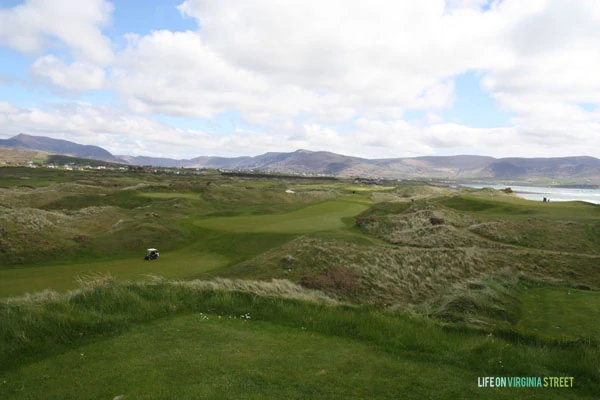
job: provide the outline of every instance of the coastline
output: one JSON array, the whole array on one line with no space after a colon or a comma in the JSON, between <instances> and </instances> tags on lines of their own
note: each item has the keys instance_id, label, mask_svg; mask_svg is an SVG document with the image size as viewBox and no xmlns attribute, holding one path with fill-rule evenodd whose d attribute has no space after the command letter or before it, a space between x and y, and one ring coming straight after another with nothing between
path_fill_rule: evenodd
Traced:
<instances>
[{"instance_id":1,"label":"coastline","mask_svg":"<svg viewBox=\"0 0 600 400\"><path fill-rule=\"evenodd\" d=\"M509 187L513 190L515 194L524 199L536 201L543 201L544 198L550 199L550 201L582 201L594 204L600 204L600 188L594 189L589 188L559 187L555 186L551 187L522 186L516 185L514 186L498 184L460 184L464 187L478 189L484 188L503 189Z\"/></svg>"}]
</instances>

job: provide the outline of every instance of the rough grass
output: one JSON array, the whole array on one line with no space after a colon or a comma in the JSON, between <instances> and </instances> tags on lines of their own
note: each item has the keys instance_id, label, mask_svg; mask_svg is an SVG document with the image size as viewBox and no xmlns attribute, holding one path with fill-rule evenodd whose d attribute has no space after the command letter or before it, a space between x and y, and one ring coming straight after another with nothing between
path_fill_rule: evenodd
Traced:
<instances>
[{"instance_id":1,"label":"rough grass","mask_svg":"<svg viewBox=\"0 0 600 400\"><path fill-rule=\"evenodd\" d=\"M486 196L483 192L476 196L472 193L440 199L438 203L451 208L481 217L497 218L505 220L521 220L533 217L544 218L551 220L574 220L583 219L587 220L600 218L600 206L579 201L543 203L523 199L509 195L497 190L487 189L493 197Z\"/></svg>"},{"instance_id":2,"label":"rough grass","mask_svg":"<svg viewBox=\"0 0 600 400\"><path fill-rule=\"evenodd\" d=\"M257 183L256 181L244 180L239 182L233 181L214 182L202 189L202 197L206 200L212 202L232 204L242 203L247 206L261 204L307 204L324 201L336 197L340 195L340 191L329 187L319 187L291 185L287 182L271 183ZM293 188L294 193L285 193L289 188Z\"/></svg>"},{"instance_id":3,"label":"rough grass","mask_svg":"<svg viewBox=\"0 0 600 400\"><path fill-rule=\"evenodd\" d=\"M524 221L493 221L476 224L470 227L471 231L486 238L499 242L538 249L546 250L600 254L600 220L590 222L570 221L552 221L536 218L529 218Z\"/></svg>"},{"instance_id":4,"label":"rough grass","mask_svg":"<svg viewBox=\"0 0 600 400\"><path fill-rule=\"evenodd\" d=\"M442 288L467 277L476 276L485 271L485 265L477 252L472 250L428 249L397 248L365 242L358 244L346 239L335 238L303 237L290 242L282 247L271 250L256 258L220 272L223 276L241 276L252 279L268 279L272 277L284 278L321 288L330 294L346 301L380 305L415 304L429 298ZM349 291L339 290L338 285L344 285L344 281L353 289ZM332 280L331 284L320 287L315 285L322 281ZM337 269L338 279L331 276L331 268ZM346 270L347 277L338 276Z\"/></svg>"},{"instance_id":5,"label":"rough grass","mask_svg":"<svg viewBox=\"0 0 600 400\"><path fill-rule=\"evenodd\" d=\"M382 193L382 192L373 192L370 197L373 202L405 202L415 200L438 197L443 195L447 195L451 193L451 191L447 189L425 185L415 185L411 186L400 186Z\"/></svg>"},{"instance_id":6,"label":"rough grass","mask_svg":"<svg viewBox=\"0 0 600 400\"><path fill-rule=\"evenodd\" d=\"M35 187L28 185L24 185L11 188L0 188L0 201L3 206L8 208L27 207L33 207L38 208L62 198L66 196L79 195L88 195L99 196L105 194L107 189L90 185L85 185L74 183L58 183L49 186Z\"/></svg>"},{"instance_id":7,"label":"rough grass","mask_svg":"<svg viewBox=\"0 0 600 400\"><path fill-rule=\"evenodd\" d=\"M46 210L18 207L4 210L0 218L4 218L3 247L10 255L2 260L5 265L24 264L27 268L0 270L4 296L51 287L60 290L73 289L77 276L90 272L112 273L119 280L134 279L146 273L191 279L210 275L259 279L284 278L322 289L338 299L374 304L405 305L426 302L464 280L497 274L506 267L530 277L574 284L600 285L596 257L583 254L597 254L596 220L593 213L584 218L582 212L590 209L581 204L567 205L559 221L545 204L523 201L504 194L489 198L490 191L448 198L376 203L367 210L369 191L349 193L353 187L342 184L306 184L253 180L219 180L203 177L197 180L165 182L149 176L146 181L80 179L78 184L63 183L42 188L22 190L41 198L46 193L61 194L59 199L47 198ZM500 219L506 208L521 208L540 215L524 220ZM160 247L163 255L159 263L145 263L140 259L146 247ZM400 186L396 189L385 188L383 193L412 194L411 190L426 193L428 186ZM301 237L285 246L295 236L321 230L336 232L328 236ZM347 195L315 204L310 203L340 193ZM295 194L284 193L286 188L294 188ZM356 229L352 216L362 211L356 220ZM574 210L574 220L565 219Z\"/></svg>"},{"instance_id":8,"label":"rough grass","mask_svg":"<svg viewBox=\"0 0 600 400\"><path fill-rule=\"evenodd\" d=\"M16 149L12 149L0 147L0 164L23 164L29 162L38 162L46 160L50 154L45 152L25 150Z\"/></svg>"},{"instance_id":9,"label":"rough grass","mask_svg":"<svg viewBox=\"0 0 600 400\"><path fill-rule=\"evenodd\" d=\"M521 305L519 297L519 275L507 270L500 274L491 276L487 275L454 283L451 288L430 301L424 306L426 314L430 310L431 315L442 320L452 322L464 322L474 325L488 327L493 326L497 327L502 326L508 328L521 318Z\"/></svg>"},{"instance_id":10,"label":"rough grass","mask_svg":"<svg viewBox=\"0 0 600 400\"><path fill-rule=\"evenodd\" d=\"M440 307L439 296L451 298L467 284L488 277L497 276L507 270L512 273L555 284L600 286L599 257L594 254L598 249L593 229L594 219L587 220L577 217L575 222L537 219L546 229L537 229L535 240L501 240L498 236L482 234L482 226L501 226L514 227L513 232L508 229L498 231L509 237L517 236L533 238L528 226L533 225L531 221L521 222L523 229L519 230L519 223L513 220L504 221L458 211L433 202L417 201L413 203L378 203L357 217L356 222L360 231L368 235L339 235L302 237L219 273L224 276L255 279L286 278L319 289L345 301L401 307L436 304ZM497 313L492 302L484 301L474 309L482 315L466 318L474 321L478 318L489 323L494 323L487 314ZM368 236L380 238L380 242L368 240ZM484 292L470 293L480 296ZM566 254L559 250L571 250Z\"/></svg>"}]
</instances>

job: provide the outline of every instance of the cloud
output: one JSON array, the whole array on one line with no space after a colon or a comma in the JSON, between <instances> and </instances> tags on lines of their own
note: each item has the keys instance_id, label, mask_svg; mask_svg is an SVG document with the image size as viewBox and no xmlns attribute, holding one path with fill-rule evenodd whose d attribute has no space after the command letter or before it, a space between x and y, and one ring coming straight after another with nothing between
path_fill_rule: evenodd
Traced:
<instances>
[{"instance_id":1,"label":"cloud","mask_svg":"<svg viewBox=\"0 0 600 400\"><path fill-rule=\"evenodd\" d=\"M58 86L66 89L82 91L94 89L99 89L104 86L105 74L105 70L95 65L83 62L74 62L68 65L58 58L52 55L38 57L29 70L31 75L43 82Z\"/></svg>"},{"instance_id":2,"label":"cloud","mask_svg":"<svg viewBox=\"0 0 600 400\"><path fill-rule=\"evenodd\" d=\"M583 111L581 121L573 125L555 125L541 121L534 123L530 120L516 121L515 126L502 128L474 128L458 124L440 122L422 126L401 119L384 121L361 118L357 119L355 132L341 133L337 130L317 123L289 124L282 128L267 128L257 131L239 129L226 134L188 129L180 129L149 118L106 106L96 106L84 102L54 105L46 108L21 108L6 102L0 102L0 131L9 136L22 132L102 146L113 153L178 158L189 158L201 155L219 155L226 156L257 155L269 151L293 151L300 148L311 150L324 150L350 155L372 158L404 157L435 154L441 149L444 154L456 154L477 148L477 154L500 157L511 156L562 156L567 148L570 155L584 155L600 156L600 137L596 134L600 129L600 114Z\"/></svg>"},{"instance_id":3,"label":"cloud","mask_svg":"<svg viewBox=\"0 0 600 400\"><path fill-rule=\"evenodd\" d=\"M200 36L193 32L174 32L162 30L131 40L128 48L122 53L113 68L112 79L113 85L123 94L129 98L134 109L139 112L150 113L157 112L171 115L210 118L237 106L243 109L259 109L259 97L267 92L268 86L263 78L244 69L229 64L205 44ZM279 106L280 112L285 108L283 104Z\"/></svg>"},{"instance_id":4,"label":"cloud","mask_svg":"<svg viewBox=\"0 0 600 400\"><path fill-rule=\"evenodd\" d=\"M156 31L144 36L130 36L128 48L120 54L113 70L112 85L127 98L132 110L141 113L156 113L211 119L228 110L239 110L246 123L274 126L301 115L308 122L323 124L350 119L357 115L373 118L401 118L408 109L438 110L451 107L454 100L453 76L470 68L482 67L503 53L494 49L495 42L490 39L500 22L480 20L480 13L444 15L444 1L394 3L378 0L367 4L357 0L324 2L311 1L283 3L274 0L209 2L189 0L178 6L182 14L198 20L200 28L197 32ZM470 25L481 31L475 35L465 27Z\"/></svg>"},{"instance_id":5,"label":"cloud","mask_svg":"<svg viewBox=\"0 0 600 400\"><path fill-rule=\"evenodd\" d=\"M446 10L451 11L458 9L470 9L479 10L493 2L489 0L446 0Z\"/></svg>"},{"instance_id":6,"label":"cloud","mask_svg":"<svg viewBox=\"0 0 600 400\"><path fill-rule=\"evenodd\" d=\"M89 0L83 1L61 0L27 0L24 4L5 9L0 8L0 43L15 50L33 55L38 55L51 48L66 46L75 58L105 66L110 63L113 57L110 40L102 34L101 28L111 23L112 4L105 0Z\"/></svg>"},{"instance_id":7,"label":"cloud","mask_svg":"<svg viewBox=\"0 0 600 400\"><path fill-rule=\"evenodd\" d=\"M598 154L598 111L588 111L579 104L600 105L600 52L600 3L594 0L571 2L564 0L443 0L392 2L385 0L280 1L276 0L186 0L178 8L183 16L198 21L198 30L177 32L162 29L145 34L126 34L126 48L114 54L102 29L110 24L112 5L102 0L86 2L27 0L24 5L0 10L0 44L38 56L29 71L35 81L79 91L102 88L115 90L126 110L78 104L62 109L46 107L1 113L3 127L86 136L86 140L104 140L113 149L121 146L141 153L160 146L162 153L173 155L191 152L192 147L221 154L254 154L299 148L322 149L372 157L462 152L466 151L499 156L579 154ZM480 87L496 101L496 106L512 116L505 127L478 129L453 123L452 108L458 98L455 76L467 73L482 80ZM249 128L220 134L182 130L151 120L155 114L217 121L234 111ZM43 53L57 46L66 46L73 60ZM420 110L424 116L418 124L404 121L409 110Z\"/></svg>"},{"instance_id":8,"label":"cloud","mask_svg":"<svg viewBox=\"0 0 600 400\"><path fill-rule=\"evenodd\" d=\"M597 45L600 41L600 2L583 0L584 1L572 2L557 0L522 2L521 17L514 20L513 24L506 28L502 37L507 54L510 54L511 63L490 65L482 83L483 87L499 99L503 107L521 113L524 103L534 101L537 105L533 105L542 116L553 118L553 112L549 112L560 102L563 111L576 102L600 103L600 77L597 72L600 61L600 54L597 50ZM502 4L499 9L501 14L510 14L515 3L507 1L507 5ZM544 106L549 106L548 111L544 111Z\"/></svg>"}]
</instances>

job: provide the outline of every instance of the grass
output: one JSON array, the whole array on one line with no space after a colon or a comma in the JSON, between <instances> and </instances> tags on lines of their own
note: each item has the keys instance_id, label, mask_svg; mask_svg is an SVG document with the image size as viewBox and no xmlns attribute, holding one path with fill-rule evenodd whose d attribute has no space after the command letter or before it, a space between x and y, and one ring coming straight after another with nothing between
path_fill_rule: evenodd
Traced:
<instances>
[{"instance_id":1,"label":"grass","mask_svg":"<svg viewBox=\"0 0 600 400\"><path fill-rule=\"evenodd\" d=\"M204 228L216 230L222 230L232 232L271 232L287 234L296 234L337 229L345 227L344 218L356 215L368 208L367 202L359 200L356 196L347 196L305 207L299 210L281 214L207 218L196 219L196 224Z\"/></svg>"},{"instance_id":2,"label":"grass","mask_svg":"<svg viewBox=\"0 0 600 400\"><path fill-rule=\"evenodd\" d=\"M530 330L543 333L549 336L562 336L572 338L592 338L596 340L600 339L599 323L600 319L600 292L581 290L561 286L557 287L532 287L522 293L521 298L523 310L523 315L516 327L526 330Z\"/></svg>"},{"instance_id":3,"label":"grass","mask_svg":"<svg viewBox=\"0 0 600 400\"><path fill-rule=\"evenodd\" d=\"M184 198L182 199L200 200L202 199L201 194L196 193L176 192L151 192L147 193L145 192L140 194L141 197L145 197L159 199L177 199Z\"/></svg>"},{"instance_id":4,"label":"grass","mask_svg":"<svg viewBox=\"0 0 600 400\"><path fill-rule=\"evenodd\" d=\"M467 194L466 195L444 198L438 201L442 205L458 210L474 214L481 216L499 218L510 220L515 219L520 220L532 217L547 218L551 220L570 219L600 219L600 206L588 203L576 201L543 203L532 201L510 196L498 194L498 190L496 193L495 197L476 196Z\"/></svg>"},{"instance_id":5,"label":"grass","mask_svg":"<svg viewBox=\"0 0 600 400\"><path fill-rule=\"evenodd\" d=\"M499 242L543 250L596 254L600 254L600 220L593 221L558 221L536 218L531 218L524 221L492 221L474 225L470 227L470 231L489 239Z\"/></svg>"},{"instance_id":6,"label":"grass","mask_svg":"<svg viewBox=\"0 0 600 400\"><path fill-rule=\"evenodd\" d=\"M346 398L569 398L592 398L599 391L598 291L572 288L600 288L598 225L600 208L579 202L549 203L531 202L490 190L454 193L419 182L418 186L401 183L394 187L356 187L348 181L325 182L210 175L188 176L100 172L63 174L34 169L0 169L0 252L0 315L0 360L0 398L110 398L123 393L126 398ZM478 376L574 376L574 389L477 389ZM154 263L141 260L147 247L159 247L162 257ZM148 278L149 273L183 281Z\"/></svg>"},{"instance_id":7,"label":"grass","mask_svg":"<svg viewBox=\"0 0 600 400\"><path fill-rule=\"evenodd\" d=\"M204 277L226 267L257 255L273 247L280 246L293 238L292 236L264 233L243 233L212 231L198 228L192 230L190 221L184 220L180 222L181 232L187 232L181 240L185 245L171 249L166 246L158 246L161 253L160 259L150 262L143 260L145 249L155 243L161 243L159 239L136 246L136 250L118 253L113 251L111 258L111 249L119 246L119 238L110 238L110 242L98 246L108 250L108 254L91 257L86 254L78 258L60 257L50 262L37 263L0 268L0 291L1 297L17 296L26 293L49 289L61 291L77 288L77 278L92 273L107 273L121 281L143 278L147 275L158 275L170 278L193 279ZM130 234L131 230L125 230L126 234Z\"/></svg>"},{"instance_id":8,"label":"grass","mask_svg":"<svg viewBox=\"0 0 600 400\"><path fill-rule=\"evenodd\" d=\"M545 342L541 339L536 343L521 342L517 336L510 340L481 335L474 331L448 331L420 317L376 311L370 308L343 307L247 293L210 289L161 281L143 285L137 284L120 285L105 279L89 283L82 291L63 296L49 295L43 298L3 303L0 315L1 356L10 362L0 368L2 398L35 398L39 396L84 398L123 394L134 398L195 397L256 398L263 396L270 398L292 397L413 398L427 397L434 386L438 398L481 398L481 389L476 388L477 376L529 376L542 374L546 376L574 376L576 389L564 390L543 389L544 398L591 397L598 389L598 372L594 368L600 360L598 349L577 343ZM530 390L485 392L493 398L536 397L543 394Z\"/></svg>"},{"instance_id":9,"label":"grass","mask_svg":"<svg viewBox=\"0 0 600 400\"><path fill-rule=\"evenodd\" d=\"M7 297L20 295L27 292L32 293L49 289L63 292L77 287L77 282L80 277L90 274L110 274L120 281L133 280L140 280L149 275L158 275L170 278L190 279L202 276L214 270L228 265L230 261L227 257L217 253L199 253L185 249L171 254L163 252L159 260L150 262L143 260L144 253L133 259L120 259L109 261L105 260L93 262L69 263L49 266L45 265L22 268L0 269L0 293Z\"/></svg>"},{"instance_id":10,"label":"grass","mask_svg":"<svg viewBox=\"0 0 600 400\"><path fill-rule=\"evenodd\" d=\"M396 362L393 357L377 354L368 346L339 339L304 334L296 329L282 328L266 323L248 323L244 320L218 319L216 315L197 314L154 323L134 329L127 334L101 343L84 346L51 359L47 359L4 377L9 383L6 398L32 399L53 397L77 399L90 395L99 398L111 398L120 394L136 399L193 398L247 399L314 398L382 398L390 396L400 396L402 392L395 378L407 368L411 371L409 375L414 377L427 366L412 362ZM39 383L34 389L26 386L35 378ZM57 363L61 365L62 374L56 374L54 367ZM366 367L357 372L352 368L360 365ZM290 357L295 361L290 365Z\"/></svg>"},{"instance_id":11,"label":"grass","mask_svg":"<svg viewBox=\"0 0 600 400\"><path fill-rule=\"evenodd\" d=\"M445 321L458 322L466 322L473 325L487 327L491 326L509 328L522 317L521 303L519 298L520 280L518 276L505 271L505 273L493 276L485 275L478 278L455 282L451 289L432 301L440 304L433 308L432 315Z\"/></svg>"},{"instance_id":12,"label":"grass","mask_svg":"<svg viewBox=\"0 0 600 400\"><path fill-rule=\"evenodd\" d=\"M29 162L34 162L45 161L49 155L49 153L42 152L38 151L32 151L16 149L11 149L0 147L0 162L10 164L23 164Z\"/></svg>"}]
</instances>

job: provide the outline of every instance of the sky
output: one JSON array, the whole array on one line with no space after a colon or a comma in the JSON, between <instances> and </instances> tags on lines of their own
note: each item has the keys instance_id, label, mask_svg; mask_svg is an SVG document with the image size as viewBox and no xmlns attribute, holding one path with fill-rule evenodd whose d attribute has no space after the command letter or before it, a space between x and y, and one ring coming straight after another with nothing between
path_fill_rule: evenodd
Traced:
<instances>
[{"instance_id":1,"label":"sky","mask_svg":"<svg viewBox=\"0 0 600 400\"><path fill-rule=\"evenodd\" d=\"M478 154L499 157L546 157L588 155L600 158L600 1L592 0L199 0L0 0L0 139L24 133L101 146L116 155L139 155L182 159L205 155L238 156L308 149L371 158L408 157L430 155Z\"/></svg>"}]
</instances>

